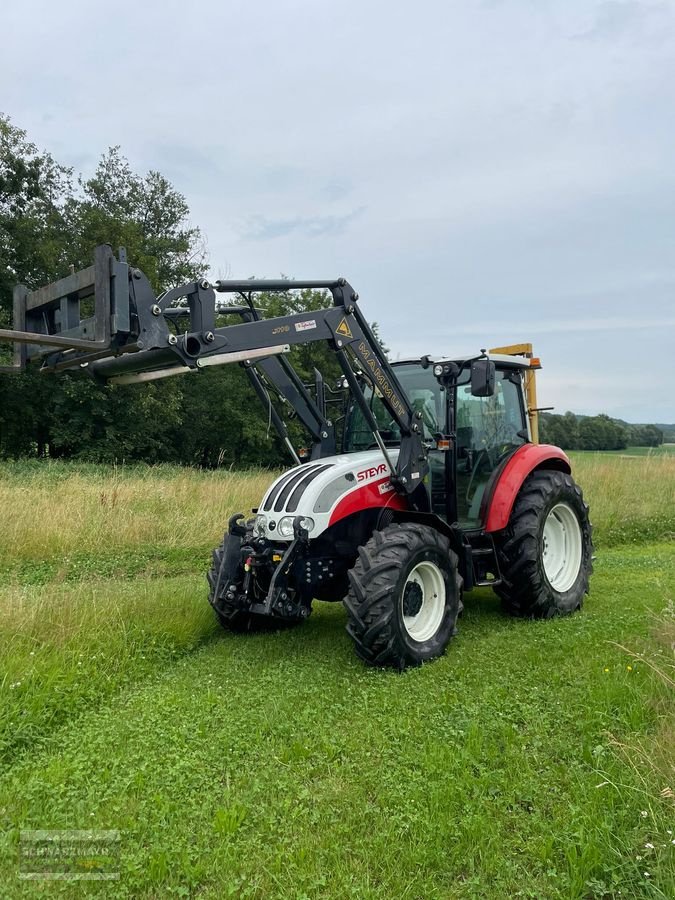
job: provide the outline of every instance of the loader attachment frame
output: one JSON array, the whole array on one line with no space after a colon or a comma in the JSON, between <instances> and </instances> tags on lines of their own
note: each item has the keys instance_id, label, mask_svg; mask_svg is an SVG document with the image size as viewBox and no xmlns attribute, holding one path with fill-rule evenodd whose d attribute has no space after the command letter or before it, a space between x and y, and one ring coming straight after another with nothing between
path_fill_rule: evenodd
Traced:
<instances>
[{"instance_id":1,"label":"loader attachment frame","mask_svg":"<svg viewBox=\"0 0 675 900\"><path fill-rule=\"evenodd\" d=\"M108 244L96 247L94 265L32 292L22 285L17 285L14 290L13 301L14 330L0 329L0 339L15 342L14 365L0 367L0 371L9 372L23 369L29 361L58 349L82 351L89 354L108 353L113 347L113 332L130 330L128 321L129 303L126 295L127 268L123 253L119 262L115 259ZM93 298L92 313L83 315L83 304Z\"/></svg>"}]
</instances>

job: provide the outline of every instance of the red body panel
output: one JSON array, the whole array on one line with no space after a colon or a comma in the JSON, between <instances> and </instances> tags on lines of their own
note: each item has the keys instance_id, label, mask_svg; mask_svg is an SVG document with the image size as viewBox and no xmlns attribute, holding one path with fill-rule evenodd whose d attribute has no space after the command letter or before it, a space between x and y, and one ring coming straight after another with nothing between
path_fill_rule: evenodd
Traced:
<instances>
[{"instance_id":1,"label":"red body panel","mask_svg":"<svg viewBox=\"0 0 675 900\"><path fill-rule=\"evenodd\" d=\"M536 468L551 468L571 473L570 460L563 451L552 445L525 444L511 456L501 473L489 499L485 528L486 533L498 531L507 526L516 497L526 477Z\"/></svg>"},{"instance_id":2,"label":"red body panel","mask_svg":"<svg viewBox=\"0 0 675 900\"><path fill-rule=\"evenodd\" d=\"M347 516L365 509L379 507L400 510L408 508L405 498L389 487L389 490L382 492L381 487L385 485L389 486L389 476L383 478L353 490L341 499L330 516L329 526Z\"/></svg>"}]
</instances>

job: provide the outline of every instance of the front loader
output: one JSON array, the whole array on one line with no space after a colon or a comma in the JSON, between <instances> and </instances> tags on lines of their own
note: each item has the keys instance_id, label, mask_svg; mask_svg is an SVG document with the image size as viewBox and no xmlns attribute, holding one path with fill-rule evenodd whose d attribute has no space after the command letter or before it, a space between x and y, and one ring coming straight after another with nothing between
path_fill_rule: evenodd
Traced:
<instances>
[{"instance_id":1,"label":"front loader","mask_svg":"<svg viewBox=\"0 0 675 900\"><path fill-rule=\"evenodd\" d=\"M443 359L419 358L390 363L359 308L358 295L346 281L195 281L156 296L143 273L100 245L93 266L32 292L19 285L14 294L14 330L0 331L0 338L16 343L13 372L36 363L45 374L82 369L99 383L134 384L177 375L196 377L209 366L236 363L243 368L295 464L272 483L250 518L234 512L208 573L209 600L222 626L234 632L298 624L310 615L314 600L343 601L347 611L347 628L359 657L369 664L403 669L441 655L456 629L463 593L480 586L492 586L512 615L546 618L569 613L581 607L593 565L589 512L563 450L536 442L534 371L539 365L528 345ZM282 292L301 288L325 289L333 304L307 313L263 318L253 302L256 292ZM305 385L289 361L291 347L320 341L333 352L342 374L338 384L327 390L319 372L314 386ZM286 428L282 408L292 407L311 444L301 459ZM217 302L218 294L236 302Z\"/></svg>"}]
</instances>

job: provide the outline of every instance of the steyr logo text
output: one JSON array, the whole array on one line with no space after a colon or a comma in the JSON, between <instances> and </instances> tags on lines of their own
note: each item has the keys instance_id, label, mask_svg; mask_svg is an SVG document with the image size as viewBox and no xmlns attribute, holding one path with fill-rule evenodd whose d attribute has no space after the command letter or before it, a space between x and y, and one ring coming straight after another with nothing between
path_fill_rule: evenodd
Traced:
<instances>
[{"instance_id":1,"label":"steyr logo text","mask_svg":"<svg viewBox=\"0 0 675 900\"><path fill-rule=\"evenodd\" d=\"M388 470L386 463L382 463L377 466L366 469L357 473L357 480L360 482L379 475L386 474Z\"/></svg>"}]
</instances>

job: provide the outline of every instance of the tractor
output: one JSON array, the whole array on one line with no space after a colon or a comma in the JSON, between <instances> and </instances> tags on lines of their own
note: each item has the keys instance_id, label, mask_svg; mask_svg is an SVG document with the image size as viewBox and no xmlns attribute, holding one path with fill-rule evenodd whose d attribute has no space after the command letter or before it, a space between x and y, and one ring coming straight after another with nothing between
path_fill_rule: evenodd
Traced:
<instances>
[{"instance_id":1,"label":"tractor","mask_svg":"<svg viewBox=\"0 0 675 900\"><path fill-rule=\"evenodd\" d=\"M314 600L344 603L348 630L358 656L369 665L403 670L442 655L456 630L465 591L491 586L509 614L546 619L578 611L589 588L593 551L588 509L564 451L538 442L535 373L540 365L529 344L443 358L424 357L390 362L361 310L358 295L347 281L230 280L190 282L156 296L144 274L104 245L96 248L93 266L32 292L19 284L14 291L14 330L0 330L0 339L15 342L13 372L37 363L44 374L83 370L99 383L134 384L177 375L197 376L208 366L236 363L243 369L295 464L272 482L252 515L232 514L208 572L209 602L223 628L237 632L297 625L310 615ZM254 302L257 292L281 292L306 288L322 290L331 301L324 309L264 318ZM306 384L291 365L291 347L322 341L334 355L342 375L330 386L317 370L313 384ZM308 435L309 445L299 454L282 413L289 406Z\"/></svg>"}]
</instances>

